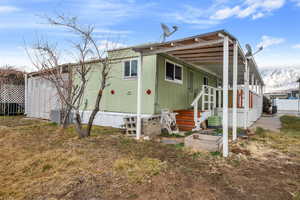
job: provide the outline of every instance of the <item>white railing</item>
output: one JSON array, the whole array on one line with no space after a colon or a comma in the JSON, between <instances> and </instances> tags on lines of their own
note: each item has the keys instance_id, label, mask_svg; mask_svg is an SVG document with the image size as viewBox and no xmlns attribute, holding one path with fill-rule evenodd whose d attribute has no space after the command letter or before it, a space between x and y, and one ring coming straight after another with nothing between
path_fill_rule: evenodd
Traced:
<instances>
[{"instance_id":1,"label":"white railing","mask_svg":"<svg viewBox=\"0 0 300 200\"><path fill-rule=\"evenodd\" d=\"M199 93L193 101L191 105L194 109L194 116L195 128L192 130L200 130L200 126L202 122L212 115L212 112L211 112L214 108L221 107L222 102L221 101L221 97L222 89L220 88L215 88L210 86L204 85L203 84L201 92ZM201 111L208 111L208 113L207 115L203 115L203 117L199 117L198 115L199 109L199 101L202 97L202 102ZM217 101L217 92L219 97L218 100L218 104Z\"/></svg>"}]
</instances>

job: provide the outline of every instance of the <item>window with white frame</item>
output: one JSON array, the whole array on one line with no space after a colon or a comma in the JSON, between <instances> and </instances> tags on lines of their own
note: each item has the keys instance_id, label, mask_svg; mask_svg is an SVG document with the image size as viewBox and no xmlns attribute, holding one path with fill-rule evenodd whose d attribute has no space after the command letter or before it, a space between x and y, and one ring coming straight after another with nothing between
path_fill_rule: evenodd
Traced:
<instances>
[{"instance_id":1,"label":"window with white frame","mask_svg":"<svg viewBox=\"0 0 300 200\"><path fill-rule=\"evenodd\" d=\"M165 66L165 79L167 80L181 83L182 81L182 67L172 62L168 61L166 61Z\"/></svg>"},{"instance_id":2,"label":"window with white frame","mask_svg":"<svg viewBox=\"0 0 300 200\"><path fill-rule=\"evenodd\" d=\"M137 76L137 70L138 64L138 60L134 59L135 60L128 60L124 61L124 78L136 78Z\"/></svg>"}]
</instances>

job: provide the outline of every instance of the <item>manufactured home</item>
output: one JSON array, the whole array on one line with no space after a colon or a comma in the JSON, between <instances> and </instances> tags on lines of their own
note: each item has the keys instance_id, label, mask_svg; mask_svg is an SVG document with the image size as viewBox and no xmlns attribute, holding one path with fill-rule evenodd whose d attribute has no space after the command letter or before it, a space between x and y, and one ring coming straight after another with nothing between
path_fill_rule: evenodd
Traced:
<instances>
[{"instance_id":1,"label":"manufactured home","mask_svg":"<svg viewBox=\"0 0 300 200\"><path fill-rule=\"evenodd\" d=\"M118 127L122 127L124 117L131 116L137 116L136 138L141 138L141 120L146 117L159 116L164 109L176 114L176 123L180 130L187 131L200 129L200 124L210 116L221 116L223 131L223 152L225 156L228 152L228 127L233 126L233 139L236 139L237 127L248 128L262 115L263 88L264 84L256 63L252 55L246 55L235 37L224 30L220 30L177 40L160 43L154 43L113 50L107 53L109 58L114 61L111 67L109 83L105 90L100 107L101 111L97 114L94 123L98 125ZM90 73L82 107L83 122L87 122L88 118L92 111L101 80L101 62L93 62L93 69Z\"/></svg>"},{"instance_id":2,"label":"manufactured home","mask_svg":"<svg viewBox=\"0 0 300 200\"><path fill-rule=\"evenodd\" d=\"M194 129L195 125L194 110L198 110L200 116L209 116L214 113L223 116L223 105L227 103L229 124L233 124L233 110L237 109L237 127L248 127L259 118L262 112L262 92L263 82L254 59L246 57L236 38L224 31L219 31L163 43L143 45L114 50L108 53L110 58L117 61L111 68L111 77L101 103L101 110L98 114L95 121L96 124L120 127L123 123L123 116L139 114L144 117L159 115L164 108L177 113L177 123L180 130L188 131ZM86 120L91 112L100 83L100 68L96 63L93 71L90 75L90 79L85 98L85 103L82 108ZM226 95L229 103L223 102L224 89L228 91ZM223 41L228 38L227 44Z\"/></svg>"}]
</instances>

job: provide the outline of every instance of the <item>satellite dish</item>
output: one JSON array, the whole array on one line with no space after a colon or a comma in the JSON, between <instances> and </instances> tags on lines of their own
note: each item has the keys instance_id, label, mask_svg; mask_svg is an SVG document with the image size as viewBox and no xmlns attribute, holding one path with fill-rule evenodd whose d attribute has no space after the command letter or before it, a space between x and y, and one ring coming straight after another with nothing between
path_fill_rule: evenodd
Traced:
<instances>
[{"instance_id":1,"label":"satellite dish","mask_svg":"<svg viewBox=\"0 0 300 200\"><path fill-rule=\"evenodd\" d=\"M247 51L246 56L247 57L252 56L252 46L251 48L250 44L246 44L245 46Z\"/></svg>"},{"instance_id":2,"label":"satellite dish","mask_svg":"<svg viewBox=\"0 0 300 200\"><path fill-rule=\"evenodd\" d=\"M178 30L178 27L176 26L172 26L173 30L174 31L170 31L169 27L165 24L161 23L161 27L163 31L163 33L161 37L162 38L162 42L165 42L166 38L170 36Z\"/></svg>"},{"instance_id":3,"label":"satellite dish","mask_svg":"<svg viewBox=\"0 0 300 200\"><path fill-rule=\"evenodd\" d=\"M253 56L263 50L263 46L259 47L259 49L254 53L253 54L252 47L251 48L250 44L246 44L245 46L247 51L246 56L246 57L250 57Z\"/></svg>"}]
</instances>

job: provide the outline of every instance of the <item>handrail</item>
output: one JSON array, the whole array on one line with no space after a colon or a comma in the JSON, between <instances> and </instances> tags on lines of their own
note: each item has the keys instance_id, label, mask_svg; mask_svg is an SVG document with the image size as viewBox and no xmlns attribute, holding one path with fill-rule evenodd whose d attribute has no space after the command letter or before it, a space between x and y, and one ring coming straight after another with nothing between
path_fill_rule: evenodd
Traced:
<instances>
[{"instance_id":1,"label":"handrail","mask_svg":"<svg viewBox=\"0 0 300 200\"><path fill-rule=\"evenodd\" d=\"M196 97L193 101L191 105L192 106L194 106L200 99L203 94L203 89Z\"/></svg>"}]
</instances>

